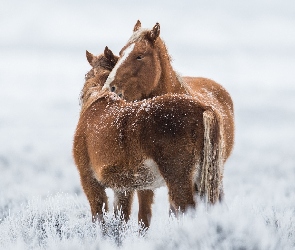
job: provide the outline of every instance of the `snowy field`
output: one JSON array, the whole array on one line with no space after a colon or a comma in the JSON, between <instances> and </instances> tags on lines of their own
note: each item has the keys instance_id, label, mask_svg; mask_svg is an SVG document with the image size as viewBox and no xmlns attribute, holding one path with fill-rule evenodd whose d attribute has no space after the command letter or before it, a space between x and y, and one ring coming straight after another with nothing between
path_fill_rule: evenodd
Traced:
<instances>
[{"instance_id":1,"label":"snowy field","mask_svg":"<svg viewBox=\"0 0 295 250\"><path fill-rule=\"evenodd\" d=\"M295 4L293 0L205 1L77 1L0 0L0 249L118 249L185 249L295 249L295 27ZM108 230L103 236L99 226L92 225L89 204L81 188L78 174L71 155L72 140L79 113L79 93L82 87L85 73L90 69L85 56L86 49L95 54L101 53L107 44L116 55L129 38L137 18L141 20L143 27L152 28L157 21L161 26L161 34L173 59L174 68L183 75L208 77L222 84L231 93L235 106L236 136L234 152L226 164L224 178L226 205L218 206L208 211L201 203L197 210L178 219L169 218L167 190L163 188L157 190L151 226L148 232L138 233L136 203L130 221L127 225L121 224L111 214L107 214ZM108 190L111 203L113 194Z\"/></svg>"}]
</instances>

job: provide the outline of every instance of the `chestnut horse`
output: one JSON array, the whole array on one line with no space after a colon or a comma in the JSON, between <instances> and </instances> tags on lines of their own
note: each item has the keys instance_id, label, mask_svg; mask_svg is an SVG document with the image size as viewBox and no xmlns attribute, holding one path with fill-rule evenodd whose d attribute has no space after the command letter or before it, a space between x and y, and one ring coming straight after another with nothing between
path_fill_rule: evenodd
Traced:
<instances>
[{"instance_id":1,"label":"chestnut horse","mask_svg":"<svg viewBox=\"0 0 295 250\"><path fill-rule=\"evenodd\" d=\"M176 210L184 211L190 207L195 207L194 194L196 185L207 196L210 203L215 203L220 197L221 166L222 162L221 147L221 136L218 121L212 109L200 103L197 99L184 94L168 94L137 102L127 102L108 90L102 87L110 71L104 66L96 65L92 72L86 75L86 81L81 94L82 107L79 120L74 137L73 150L74 159L80 174L81 182L85 193L89 201L94 220L102 220L103 206L107 210L108 203L105 188L113 188L115 196L115 208L121 208L125 219L129 219L133 194L135 190L143 192L147 189L152 190L166 184L168 188L170 204ZM150 208L151 202L145 201L147 206L140 205L139 217L148 228L151 214ZM106 47L104 55L96 57L88 53L87 59L92 63L93 59L103 62L110 57L115 58Z\"/></svg>"},{"instance_id":2,"label":"chestnut horse","mask_svg":"<svg viewBox=\"0 0 295 250\"><path fill-rule=\"evenodd\" d=\"M87 51L86 52L86 56L88 61L92 68L85 76L85 83L80 95L80 102L82 105L81 114L96 100L97 87L101 88L102 87L110 72L115 65L118 59L118 57L113 54L111 50L106 47L104 53L98 56L94 56L94 55ZM147 226L151 216L151 205L153 202L153 190L137 190L137 194L139 203L138 220L143 222ZM97 203L101 202L100 199L96 198L95 190L98 190L95 185L101 185L94 179L89 177L89 181L84 181L81 175L81 181L85 192L87 196L90 203L91 208L94 222L96 219L96 214L103 211L99 209L103 207ZM129 195L124 197L124 203L126 208L129 212L123 211L126 214L130 214L131 205L133 198L133 192L129 192ZM120 207L119 200L122 200L122 198L118 197L119 193L115 193L115 208ZM93 189L87 187L87 183L91 182ZM108 210L108 205L106 202L103 209ZM125 218L129 218L126 215Z\"/></svg>"},{"instance_id":3,"label":"chestnut horse","mask_svg":"<svg viewBox=\"0 0 295 250\"><path fill-rule=\"evenodd\" d=\"M132 35L120 52L119 60L110 74L104 86L114 92L121 96L128 101L140 100L170 93L182 94L186 93L197 98L199 102L206 106L211 107L219 122L222 140L222 167L221 171L223 175L223 165L230 155L232 151L234 142L234 113L232 100L228 92L220 85L212 80L199 77L180 77L174 70L171 64L171 60L166 47L163 41L160 37L160 25L157 23L151 30L142 28L139 19L134 27ZM221 192L220 201L222 198L223 192Z\"/></svg>"}]
</instances>

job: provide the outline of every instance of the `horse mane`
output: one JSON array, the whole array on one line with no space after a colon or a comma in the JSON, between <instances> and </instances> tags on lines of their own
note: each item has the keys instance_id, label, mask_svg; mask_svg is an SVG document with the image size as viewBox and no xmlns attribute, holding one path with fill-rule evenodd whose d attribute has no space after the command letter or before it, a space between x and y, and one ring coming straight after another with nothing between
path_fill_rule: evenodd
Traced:
<instances>
[{"instance_id":1,"label":"horse mane","mask_svg":"<svg viewBox=\"0 0 295 250\"><path fill-rule=\"evenodd\" d=\"M150 30L146 28L140 28L136 31L134 31L132 35L127 42L127 44L130 44L145 39L147 34Z\"/></svg>"},{"instance_id":2,"label":"horse mane","mask_svg":"<svg viewBox=\"0 0 295 250\"><path fill-rule=\"evenodd\" d=\"M138 42L143 40L147 40L147 36L150 31L150 29L144 28L139 28L138 30L134 31L132 35L127 42L126 46L123 49L133 43ZM169 55L168 50L166 46L164 41L159 37L158 37L155 43L155 47L158 48L162 50L162 54L164 52L170 62L172 61L172 57Z\"/></svg>"}]
</instances>

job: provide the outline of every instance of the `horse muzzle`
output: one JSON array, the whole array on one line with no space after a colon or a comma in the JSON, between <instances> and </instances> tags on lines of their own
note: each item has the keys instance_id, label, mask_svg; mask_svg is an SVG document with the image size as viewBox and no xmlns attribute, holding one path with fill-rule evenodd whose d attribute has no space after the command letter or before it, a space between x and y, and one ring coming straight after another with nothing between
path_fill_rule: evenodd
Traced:
<instances>
[{"instance_id":1,"label":"horse muzzle","mask_svg":"<svg viewBox=\"0 0 295 250\"><path fill-rule=\"evenodd\" d=\"M123 94L122 91L121 91L115 86L110 86L108 87L110 92L112 92L116 94L121 98L123 98ZM107 88L106 86L105 88Z\"/></svg>"}]
</instances>

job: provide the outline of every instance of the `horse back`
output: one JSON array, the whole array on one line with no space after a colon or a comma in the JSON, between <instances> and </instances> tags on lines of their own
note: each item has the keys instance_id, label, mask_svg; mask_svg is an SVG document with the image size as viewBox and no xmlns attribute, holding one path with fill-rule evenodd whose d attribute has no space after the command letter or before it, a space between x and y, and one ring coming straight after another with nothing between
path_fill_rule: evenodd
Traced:
<instances>
[{"instance_id":1,"label":"horse back","mask_svg":"<svg viewBox=\"0 0 295 250\"><path fill-rule=\"evenodd\" d=\"M151 105L145 115L146 116L145 120L142 124L141 139L142 144L141 146L147 155L163 165L170 163L170 165L182 165L181 161L184 162L188 160L194 161L195 157L200 158L199 152L202 152L203 148L204 134L203 113L206 108L194 99L186 95L173 95L167 94L153 99L157 102L151 102ZM180 162L172 162L173 159Z\"/></svg>"},{"instance_id":2,"label":"horse back","mask_svg":"<svg viewBox=\"0 0 295 250\"><path fill-rule=\"evenodd\" d=\"M199 77L182 77L183 81L189 86L187 88L191 95L197 97L198 100L205 105L212 107L212 109L216 114L220 122L220 126L222 126L222 132L225 143L225 159L228 158L233 148L234 140L234 111L233 102L228 92L221 85L210 79Z\"/></svg>"},{"instance_id":3,"label":"horse back","mask_svg":"<svg viewBox=\"0 0 295 250\"><path fill-rule=\"evenodd\" d=\"M88 148L88 152L92 161L92 165L95 169L95 166L111 165L122 166L138 165L142 159L138 140L137 141L139 130L132 122L132 118L134 115L131 108L124 108L120 105L121 101L113 101L117 103L110 102L110 105L105 105L109 102L106 100L98 100L92 104L80 118L85 125L86 123L84 132L85 134Z\"/></svg>"}]
</instances>

